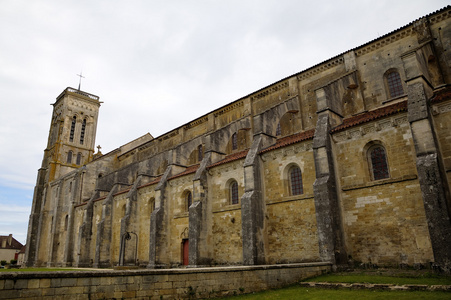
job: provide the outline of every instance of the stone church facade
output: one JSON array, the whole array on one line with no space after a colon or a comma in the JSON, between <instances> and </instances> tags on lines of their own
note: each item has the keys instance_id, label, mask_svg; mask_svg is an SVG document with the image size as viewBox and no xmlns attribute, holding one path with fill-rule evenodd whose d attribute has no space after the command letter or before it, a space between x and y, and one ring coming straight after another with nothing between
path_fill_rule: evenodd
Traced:
<instances>
[{"instance_id":1,"label":"stone church facade","mask_svg":"<svg viewBox=\"0 0 451 300\"><path fill-rule=\"evenodd\" d=\"M100 105L99 96L68 87L58 96L54 104L48 142L36 184L27 238L26 265L31 266L111 267L118 265L139 265L150 269L182 266L249 265L326 261L338 266L362 263L383 266L416 265L440 267L449 270L451 263L450 187L451 183L451 7L448 6L381 37L279 81L213 111L156 138L147 134L106 154L94 151L97 121Z\"/></svg>"}]
</instances>

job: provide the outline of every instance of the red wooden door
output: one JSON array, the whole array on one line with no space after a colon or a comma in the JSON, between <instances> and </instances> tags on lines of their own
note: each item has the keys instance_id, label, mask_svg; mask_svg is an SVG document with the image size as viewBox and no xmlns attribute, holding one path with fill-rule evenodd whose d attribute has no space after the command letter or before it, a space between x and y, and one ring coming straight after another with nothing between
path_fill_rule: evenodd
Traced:
<instances>
[{"instance_id":1,"label":"red wooden door","mask_svg":"<svg viewBox=\"0 0 451 300\"><path fill-rule=\"evenodd\" d=\"M189 263L189 241L190 240L186 239L184 240L183 241L183 265L188 265Z\"/></svg>"}]
</instances>

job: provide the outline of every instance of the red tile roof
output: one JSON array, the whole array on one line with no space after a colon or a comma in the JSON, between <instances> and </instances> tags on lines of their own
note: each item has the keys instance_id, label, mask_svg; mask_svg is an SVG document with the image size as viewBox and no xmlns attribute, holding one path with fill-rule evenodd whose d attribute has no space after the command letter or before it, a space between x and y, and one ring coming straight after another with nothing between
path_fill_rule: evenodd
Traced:
<instances>
[{"instance_id":1,"label":"red tile roof","mask_svg":"<svg viewBox=\"0 0 451 300\"><path fill-rule=\"evenodd\" d=\"M137 188L142 188L148 186L158 183L159 183L162 177L162 175L159 176L150 182L140 186Z\"/></svg>"},{"instance_id":2,"label":"red tile roof","mask_svg":"<svg viewBox=\"0 0 451 300\"><path fill-rule=\"evenodd\" d=\"M246 157L249 150L250 149L248 149L228 155L223 159L219 161L208 166L208 168L210 168L223 164L227 163L244 158Z\"/></svg>"},{"instance_id":3,"label":"red tile roof","mask_svg":"<svg viewBox=\"0 0 451 300\"><path fill-rule=\"evenodd\" d=\"M391 115L395 114L399 112L407 111L407 101L403 101L394 104L367 112L359 115L344 119L342 124L339 125L332 129L331 132L338 132L347 128L375 120Z\"/></svg>"},{"instance_id":4,"label":"red tile roof","mask_svg":"<svg viewBox=\"0 0 451 300\"><path fill-rule=\"evenodd\" d=\"M311 139L313 139L315 131L315 129L311 129L311 130L306 131L288 136L278 139L275 144L271 146L260 151L260 153L264 153L273 150L293 144L303 141Z\"/></svg>"},{"instance_id":5,"label":"red tile roof","mask_svg":"<svg viewBox=\"0 0 451 300\"><path fill-rule=\"evenodd\" d=\"M438 92L432 97L431 102L432 103L439 103L451 99L451 87L448 87Z\"/></svg>"},{"instance_id":6,"label":"red tile roof","mask_svg":"<svg viewBox=\"0 0 451 300\"><path fill-rule=\"evenodd\" d=\"M182 172L172 176L173 177L168 178L168 180L180 177L186 175L191 174L196 172L200 165L198 164L187 167L187 168Z\"/></svg>"}]
</instances>

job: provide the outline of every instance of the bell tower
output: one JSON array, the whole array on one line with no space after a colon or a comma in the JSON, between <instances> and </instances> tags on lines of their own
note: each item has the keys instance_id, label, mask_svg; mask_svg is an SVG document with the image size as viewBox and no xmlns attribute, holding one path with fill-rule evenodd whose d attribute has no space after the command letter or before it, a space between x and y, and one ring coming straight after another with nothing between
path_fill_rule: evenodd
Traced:
<instances>
[{"instance_id":1,"label":"bell tower","mask_svg":"<svg viewBox=\"0 0 451 300\"><path fill-rule=\"evenodd\" d=\"M49 188L51 182L70 172L79 168L93 159L95 141L99 109L102 102L99 101L99 97L68 86L56 99L56 101L53 105L53 110L47 145L44 154L41 167L38 171L37 181L34 191L32 208L29 220L27 238L27 246L25 255L26 265L31 266L36 265L38 258L39 244L40 232L44 223L48 221L46 216L49 215L49 209L44 209Z\"/></svg>"},{"instance_id":2,"label":"bell tower","mask_svg":"<svg viewBox=\"0 0 451 300\"><path fill-rule=\"evenodd\" d=\"M99 108L101 103L98 96L93 95L73 88L68 87L56 98L56 102L53 105L53 111L49 134L47 147L45 151L42 168L48 168L47 183L91 161L93 156Z\"/></svg>"}]
</instances>

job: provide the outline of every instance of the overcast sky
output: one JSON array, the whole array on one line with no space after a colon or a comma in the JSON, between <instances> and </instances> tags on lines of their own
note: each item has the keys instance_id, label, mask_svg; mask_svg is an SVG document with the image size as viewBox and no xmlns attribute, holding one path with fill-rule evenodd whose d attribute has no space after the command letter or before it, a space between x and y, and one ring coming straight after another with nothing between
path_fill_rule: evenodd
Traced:
<instances>
[{"instance_id":1,"label":"overcast sky","mask_svg":"<svg viewBox=\"0 0 451 300\"><path fill-rule=\"evenodd\" d=\"M96 142L102 146L102 152L106 153L148 132L156 137L215 109L277 81L381 36L446 6L450 2L437 0L309 1L268 0L176 1L129 1L0 0L0 236L12 233L19 242L25 243L28 220L31 209L33 190L46 145L54 100L67 86L78 88L78 74L83 73L82 90L98 96L103 103L100 109Z\"/></svg>"}]
</instances>

